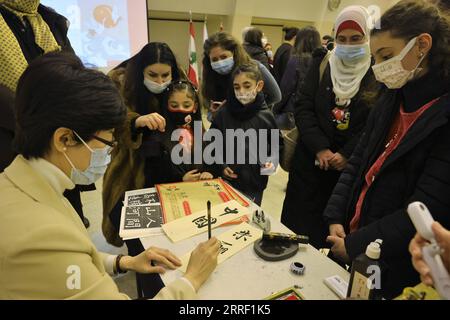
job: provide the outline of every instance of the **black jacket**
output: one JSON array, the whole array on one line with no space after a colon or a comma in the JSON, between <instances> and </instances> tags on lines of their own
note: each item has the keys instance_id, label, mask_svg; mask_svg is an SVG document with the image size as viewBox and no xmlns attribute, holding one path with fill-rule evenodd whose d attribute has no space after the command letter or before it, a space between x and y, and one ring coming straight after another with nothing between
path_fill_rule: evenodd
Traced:
<instances>
[{"instance_id":1,"label":"black jacket","mask_svg":"<svg viewBox=\"0 0 450 320\"><path fill-rule=\"evenodd\" d=\"M13 150L12 142L14 137L15 126L14 105L14 95L12 91L5 87L0 85L0 151L0 172L3 172L5 168L9 166L13 160L16 154Z\"/></svg>"},{"instance_id":2,"label":"black jacket","mask_svg":"<svg viewBox=\"0 0 450 320\"><path fill-rule=\"evenodd\" d=\"M12 141L14 137L15 125L13 106L14 95L5 88L0 88L0 148L1 152L0 157L0 172L10 165L16 154L13 150ZM35 43L34 34L29 24L25 28L19 18L9 11L4 8L0 5L0 14L4 19L17 39L24 55L27 61L30 62L39 56L43 54L43 50ZM59 45L65 50L74 53L67 36L68 26L68 20L57 13L52 9L39 4L38 11L49 26Z\"/></svg>"},{"instance_id":3,"label":"black jacket","mask_svg":"<svg viewBox=\"0 0 450 320\"><path fill-rule=\"evenodd\" d=\"M273 73L272 67L270 65L268 56L266 52L262 47L247 43L244 43L243 46L245 50L250 56L251 58L260 62L272 73Z\"/></svg>"},{"instance_id":4,"label":"black jacket","mask_svg":"<svg viewBox=\"0 0 450 320\"><path fill-rule=\"evenodd\" d=\"M311 244L317 248L322 248L327 246L326 240L328 229L323 219L322 214L341 172L333 170L324 171L315 166L316 154L321 150L329 149L334 153L338 152L349 159L359 139L366 122L367 117L370 111L368 104L361 99L362 92L367 84L372 82L372 75L368 72L362 82L359 92L353 99L349 107L350 119L347 130L338 130L333 119L332 110L336 107L329 64L324 72L321 82L319 84L320 72L320 66L327 51L318 50L313 53L313 61L301 88L295 112L296 125L299 131L299 138L292 161L287 190L281 219L282 223L297 233L309 236Z\"/></svg>"},{"instance_id":5,"label":"black jacket","mask_svg":"<svg viewBox=\"0 0 450 320\"><path fill-rule=\"evenodd\" d=\"M224 150L218 150L225 163L224 165L214 165L212 170L216 176L222 176L223 169L228 166L240 177L236 180L230 182L232 185L241 191L250 193L262 191L266 188L269 176L261 175L261 169L262 159L251 151L260 151L259 146L263 144L268 146L268 155L271 155L272 150L271 141L271 134L270 130L277 129L274 117L264 100L264 95L260 92L254 105L257 109L250 115L245 115L242 117L231 110L230 103L240 108L248 108L248 106L242 106L233 96L229 95L228 102L218 112L211 125L211 129L217 129L221 131L224 138ZM225 140L227 129L241 129L245 132L249 129L255 129L257 133L257 150L253 149L254 145L250 146L251 142L247 138L244 146L235 143L233 164L226 164L227 154L226 146L230 142ZM244 149L246 163L250 158L257 157L257 164L236 164L238 157ZM260 129L268 129L267 141L261 141L258 134Z\"/></svg>"},{"instance_id":6,"label":"black jacket","mask_svg":"<svg viewBox=\"0 0 450 320\"><path fill-rule=\"evenodd\" d=\"M69 21L63 16L59 14L54 10L52 8L40 5L38 11L49 26L56 40L61 47L63 51L68 51L72 53L75 53L70 43L68 36L67 37L69 26Z\"/></svg>"},{"instance_id":7,"label":"black jacket","mask_svg":"<svg viewBox=\"0 0 450 320\"><path fill-rule=\"evenodd\" d=\"M290 58L293 47L291 44L287 43L283 43L277 50L274 57L273 70L276 81L280 84Z\"/></svg>"},{"instance_id":8,"label":"black jacket","mask_svg":"<svg viewBox=\"0 0 450 320\"><path fill-rule=\"evenodd\" d=\"M131 121L131 131L134 135L139 133L143 133L143 137L142 144L139 150L141 156L145 162L144 171L146 187L153 187L157 184L173 183L183 181L184 175L190 171L195 170L203 172L209 169L202 164L195 164L193 150L190 156L191 164L183 163L178 165L173 163L172 158L172 151L178 145L178 141L172 141L172 132L177 129L171 124L167 122L166 131L162 133L158 131L151 131L147 128L135 129L135 123L137 118ZM193 137L196 142L203 142L201 137ZM199 119L195 119L197 122Z\"/></svg>"},{"instance_id":9,"label":"black jacket","mask_svg":"<svg viewBox=\"0 0 450 320\"><path fill-rule=\"evenodd\" d=\"M31 27L28 23L24 26L18 17L0 5L0 13L17 39L21 48L25 58L29 63L36 58L42 55L44 52L35 42L34 34ZM48 25L57 42L61 47L63 51L74 53L67 35L69 24L68 20L63 16L54 11L53 9L40 4L38 8L38 13L41 15L43 19Z\"/></svg>"},{"instance_id":10,"label":"black jacket","mask_svg":"<svg viewBox=\"0 0 450 320\"><path fill-rule=\"evenodd\" d=\"M404 287L415 285L421 281L413 268L408 250L408 244L414 236L415 230L406 212L406 208L411 202L420 201L426 204L436 220L441 222L446 228L450 228L450 112L449 83L428 74L420 80L409 83L401 90L388 90L381 96L368 121L366 129L345 170L342 174L324 213L324 217L329 224L338 223L348 227L355 211L355 207L362 189L366 173L384 150L388 133L399 110L400 103L403 103L407 112L413 112L433 99L447 93L443 98L424 113L411 128L399 146L384 163L374 182L369 189L363 202L358 230L345 237L345 244L348 255L353 259L364 251L369 243L377 239L383 239L382 258L389 267L387 279L382 280L384 295L388 298L398 295Z\"/></svg>"},{"instance_id":11,"label":"black jacket","mask_svg":"<svg viewBox=\"0 0 450 320\"><path fill-rule=\"evenodd\" d=\"M312 63L312 55L305 55L301 56L293 55L289 60L287 67L280 84L280 89L282 93L282 101L274 106L273 111L276 114L289 112L293 113L299 97L301 87L305 80L310 67Z\"/></svg>"},{"instance_id":12,"label":"black jacket","mask_svg":"<svg viewBox=\"0 0 450 320\"><path fill-rule=\"evenodd\" d=\"M367 117L369 113L369 107L366 102L362 99L361 95L365 87L373 81L373 73L368 71L361 84L361 88L359 92L353 99L349 107L350 113L350 124L348 129L344 131L339 131L333 121L332 110L335 106L335 95L333 91L333 86L331 78L331 73L329 63L324 73L320 84L320 65L323 59L326 54L325 50L319 49L314 52L312 65L300 90L300 94L298 100L298 106L295 113L296 124L299 130L300 136L300 141L304 144L314 156L320 151L326 149L330 149L334 152L339 152L348 159L351 155L355 147L359 140L360 135L365 125Z\"/></svg>"}]
</instances>

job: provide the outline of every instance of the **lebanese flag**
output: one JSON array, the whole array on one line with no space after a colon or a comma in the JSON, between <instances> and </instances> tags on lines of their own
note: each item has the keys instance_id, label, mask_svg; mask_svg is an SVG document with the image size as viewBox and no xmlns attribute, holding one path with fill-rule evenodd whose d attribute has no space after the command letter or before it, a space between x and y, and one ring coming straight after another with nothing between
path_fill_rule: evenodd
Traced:
<instances>
[{"instance_id":1,"label":"lebanese flag","mask_svg":"<svg viewBox=\"0 0 450 320\"><path fill-rule=\"evenodd\" d=\"M193 23L191 18L190 23L190 35L189 56L189 63L188 78L191 82L193 84L197 87L198 87L198 69L197 56L195 42L195 31Z\"/></svg>"}]
</instances>

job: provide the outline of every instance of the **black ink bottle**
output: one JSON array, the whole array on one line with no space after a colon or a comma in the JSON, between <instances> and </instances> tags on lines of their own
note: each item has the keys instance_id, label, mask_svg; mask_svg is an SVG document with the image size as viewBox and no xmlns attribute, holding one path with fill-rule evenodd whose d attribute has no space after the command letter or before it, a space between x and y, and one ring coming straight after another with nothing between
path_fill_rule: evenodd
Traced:
<instances>
[{"instance_id":1,"label":"black ink bottle","mask_svg":"<svg viewBox=\"0 0 450 320\"><path fill-rule=\"evenodd\" d=\"M355 258L352 264L350 280L347 294L347 298L353 299L370 300L381 300L381 286L382 266L380 262L382 240L377 240L369 244L365 253L361 254Z\"/></svg>"}]
</instances>

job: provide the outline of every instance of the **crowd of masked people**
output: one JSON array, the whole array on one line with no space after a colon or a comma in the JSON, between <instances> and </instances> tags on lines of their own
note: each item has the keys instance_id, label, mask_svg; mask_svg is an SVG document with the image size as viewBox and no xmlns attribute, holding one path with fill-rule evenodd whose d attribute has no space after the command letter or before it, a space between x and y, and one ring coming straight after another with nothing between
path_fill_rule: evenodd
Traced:
<instances>
[{"instance_id":1,"label":"crowd of masked people","mask_svg":"<svg viewBox=\"0 0 450 320\"><path fill-rule=\"evenodd\" d=\"M111 276L135 270L139 297L162 299L192 299L216 267L220 244L214 237L193 250L185 276L166 286L158 274L178 268L182 262L168 250L154 247L145 249L139 240L122 240L119 235L121 209L125 191L152 187L162 183L198 181L221 177L260 206L271 174L277 171L278 159L289 162L289 178L280 221L293 231L309 237L311 246L330 249L330 258L347 266L375 239L383 239L382 258L389 275L383 278L382 289L385 298L397 297L403 288L420 283L420 277L430 285L429 271L419 252L425 241L417 235L405 209L412 202L421 201L428 207L437 223L434 229L442 244L444 261L449 269L450 240L446 229L450 229L450 99L450 20L445 2L419 0L401 0L375 22L363 6L348 6L340 12L335 22L332 36L321 36L314 26L284 29L285 41L275 53L263 32L255 27L244 29L242 42L225 32L214 33L205 41L201 83L198 89L188 80L169 45L154 41L106 75L88 68L76 57L67 37L68 24L65 18L36 0L18 1L0 0L0 145L0 238L0 299L129 299L120 293ZM288 160L285 148L275 158L250 160L256 152L250 142L237 146L231 158L226 147L216 151L226 161L219 164L195 163L176 165L171 160L172 150L181 145L185 154L192 159L196 142L206 133L202 113L206 113L211 127L223 133L230 129L281 129L280 141L296 133ZM102 230L107 241L116 247L126 244L129 256L99 253L86 232L89 223L84 216L80 193L94 189L98 179L103 179L102 190L103 213ZM66 287L67 267L80 266L82 287ZM170 139L175 129L182 133L179 141ZM246 164L238 164L239 153L245 154ZM203 124L200 132L192 130L195 122ZM272 150L270 137L256 145L266 144Z\"/></svg>"}]
</instances>

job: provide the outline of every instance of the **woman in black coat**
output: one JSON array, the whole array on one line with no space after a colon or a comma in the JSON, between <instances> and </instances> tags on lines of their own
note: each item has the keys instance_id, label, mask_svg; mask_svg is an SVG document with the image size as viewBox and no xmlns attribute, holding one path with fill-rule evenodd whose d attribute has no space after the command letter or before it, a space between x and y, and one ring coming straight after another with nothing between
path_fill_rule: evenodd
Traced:
<instances>
[{"instance_id":1,"label":"woman in black coat","mask_svg":"<svg viewBox=\"0 0 450 320\"><path fill-rule=\"evenodd\" d=\"M320 33L315 29L317 28L310 26L300 29L297 35L292 55L287 65L287 69L282 78L280 86L280 89L282 93L282 101L275 105L273 109L273 112L280 121L276 121L280 129L285 130L293 129L294 123L293 116L299 96L299 90L303 84L313 60L312 54L316 49L321 47ZM285 120L289 118L289 122Z\"/></svg>"},{"instance_id":2,"label":"woman in black coat","mask_svg":"<svg viewBox=\"0 0 450 320\"><path fill-rule=\"evenodd\" d=\"M273 68L275 80L280 84L286 70L287 65L291 55L296 38L299 29L295 27L286 27L282 29L285 33L284 42L277 50L274 57Z\"/></svg>"},{"instance_id":3,"label":"woman in black coat","mask_svg":"<svg viewBox=\"0 0 450 320\"><path fill-rule=\"evenodd\" d=\"M351 7L342 12L338 18L335 27L339 45L346 49L348 43L361 49L356 57L342 50L332 52L328 57L326 49L321 48L313 54L313 62L302 87L295 115L299 138L292 162L282 215L281 222L296 233L309 236L311 245L319 249L327 246L326 240L328 229L322 217L323 211L343 168L354 149L364 128L369 111L369 107L362 98L362 91L374 82L373 76L369 71L371 61L368 40L370 31L365 18L368 13L361 7ZM352 78L350 86L345 79ZM346 22L353 18L352 25ZM327 66L325 57L329 58Z\"/></svg>"},{"instance_id":4,"label":"woman in black coat","mask_svg":"<svg viewBox=\"0 0 450 320\"><path fill-rule=\"evenodd\" d=\"M245 34L243 46L245 50L249 55L253 59L260 62L263 66L264 65L272 74L273 72L272 68L269 63L269 58L265 49L264 48L262 40L263 38L263 33L260 29L251 27L253 28L248 29Z\"/></svg>"},{"instance_id":5,"label":"woman in black coat","mask_svg":"<svg viewBox=\"0 0 450 320\"><path fill-rule=\"evenodd\" d=\"M387 277L382 277L381 288L385 298L391 298L400 294L403 288L416 285L420 280L411 263L408 245L416 232L405 210L411 202L421 201L428 207L434 218L446 228L450 227L450 81L450 26L448 20L441 17L438 10L425 2L408 0L400 2L381 17L381 29L373 30L371 47L376 63L374 72L378 80L387 86L382 93L371 113L364 133L337 185L323 215L330 227L329 241L333 243L332 251L335 257L347 262L364 252L368 244L377 239L383 239L381 258L388 267ZM391 70L402 71L392 75Z\"/></svg>"}]
</instances>

